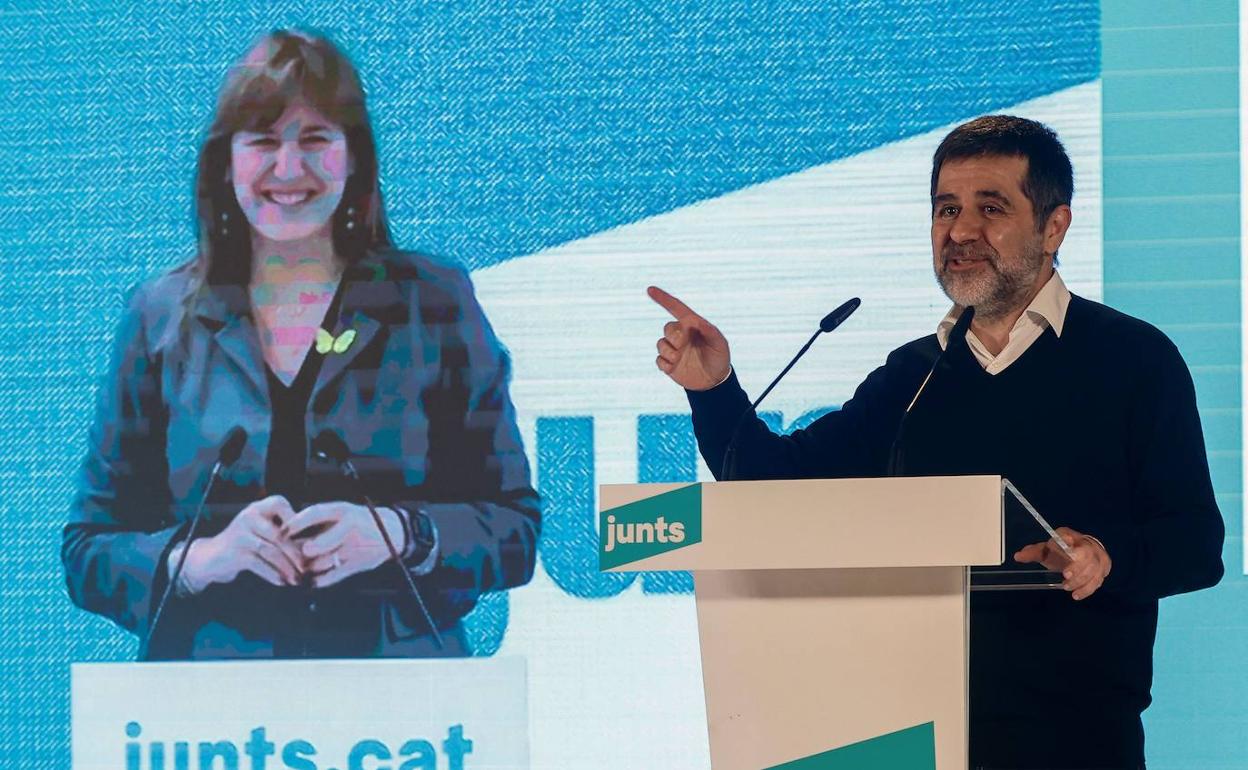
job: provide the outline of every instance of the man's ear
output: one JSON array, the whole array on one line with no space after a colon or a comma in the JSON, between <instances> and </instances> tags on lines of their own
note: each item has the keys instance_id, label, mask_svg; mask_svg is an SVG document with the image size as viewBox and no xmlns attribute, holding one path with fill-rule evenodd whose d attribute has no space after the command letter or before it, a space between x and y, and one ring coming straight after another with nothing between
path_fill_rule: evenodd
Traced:
<instances>
[{"instance_id":1,"label":"man's ear","mask_svg":"<svg viewBox=\"0 0 1248 770\"><path fill-rule=\"evenodd\" d=\"M1044 236L1044 252L1053 254L1058 251L1071 224L1072 218L1072 212L1070 206L1064 204L1058 206L1049 216L1045 223L1043 232Z\"/></svg>"}]
</instances>

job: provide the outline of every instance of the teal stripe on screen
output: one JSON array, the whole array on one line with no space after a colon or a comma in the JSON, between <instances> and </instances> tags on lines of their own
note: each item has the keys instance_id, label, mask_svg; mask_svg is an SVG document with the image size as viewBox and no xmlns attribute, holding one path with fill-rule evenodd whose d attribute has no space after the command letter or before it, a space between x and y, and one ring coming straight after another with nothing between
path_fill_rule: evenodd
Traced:
<instances>
[{"instance_id":1,"label":"teal stripe on screen","mask_svg":"<svg viewBox=\"0 0 1248 770\"><path fill-rule=\"evenodd\" d=\"M1214 590L1163 600L1155 656L1154 704L1145 714L1149 770L1248 768L1248 705L1243 693L1248 682L1248 605L1242 557L1242 482L1238 66L1238 8L1235 2L1105 0L1102 4L1104 201L1104 297L1108 304L1158 325L1178 345L1193 372L1217 498L1227 522L1226 577Z\"/></svg>"},{"instance_id":2,"label":"teal stripe on screen","mask_svg":"<svg viewBox=\"0 0 1248 770\"><path fill-rule=\"evenodd\" d=\"M1107 270L1123 269L1128 273L1114 282L1116 292L1120 288L1132 288L1139 283L1174 282L1174 260L1186 257L1183 273L1185 281L1230 281L1239 284L1239 238L1237 232L1234 236L1216 237L1203 235L1170 239L1137 239L1129 238L1104 242L1103 264ZM1107 161L1105 165L1105 176L1113 177L1117 174ZM1222 162L1238 164L1237 157ZM1190 259L1191 254L1198 254L1200 259Z\"/></svg>"},{"instance_id":3,"label":"teal stripe on screen","mask_svg":"<svg viewBox=\"0 0 1248 770\"><path fill-rule=\"evenodd\" d=\"M1167 113L1151 105L1137 111L1111 111L1129 106L1117 97L1119 79L1113 77L1103 80L1103 146L1113 150L1113 156L1105 156L1106 163L1119 158L1155 159L1157 148L1164 147L1168 156L1188 155L1202 157L1215 155L1232 162L1238 158L1238 118L1234 107L1208 110ZM1226 87L1226 81L1219 85Z\"/></svg>"}]
</instances>

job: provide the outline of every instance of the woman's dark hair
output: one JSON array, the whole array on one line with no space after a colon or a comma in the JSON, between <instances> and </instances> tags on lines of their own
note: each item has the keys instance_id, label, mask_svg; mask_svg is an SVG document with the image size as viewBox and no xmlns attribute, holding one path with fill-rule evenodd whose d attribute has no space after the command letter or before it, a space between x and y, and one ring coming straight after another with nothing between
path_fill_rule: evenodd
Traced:
<instances>
[{"instance_id":1,"label":"woman's dark hair","mask_svg":"<svg viewBox=\"0 0 1248 770\"><path fill-rule=\"evenodd\" d=\"M302 103L343 128L353 169L345 184L343 195L332 221L334 252L349 265L358 261L369 252L392 245L379 186L377 154L361 84L351 63L328 39L302 32L277 30L262 38L229 72L219 96L215 116L200 152L195 182L195 216L199 248L193 264L192 297L206 284L247 284L251 276L251 232L229 178L232 135L241 130L253 131L267 129L293 104Z\"/></svg>"},{"instance_id":2,"label":"woman's dark hair","mask_svg":"<svg viewBox=\"0 0 1248 770\"><path fill-rule=\"evenodd\" d=\"M934 209L939 174L943 163L949 160L989 156L1024 157L1028 162L1027 173L1022 185L1022 191L1031 202L1037 230L1042 230L1050 215L1061 205L1070 205L1073 194L1073 173L1071 161L1054 131L1041 123L1028 119L1005 115L990 115L981 117L960 125L944 138L934 154L931 178L931 195Z\"/></svg>"}]
</instances>

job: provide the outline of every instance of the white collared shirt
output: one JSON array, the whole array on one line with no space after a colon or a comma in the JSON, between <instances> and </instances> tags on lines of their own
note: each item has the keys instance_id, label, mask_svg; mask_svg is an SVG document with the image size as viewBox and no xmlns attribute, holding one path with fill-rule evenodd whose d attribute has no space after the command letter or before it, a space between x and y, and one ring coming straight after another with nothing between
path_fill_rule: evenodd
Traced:
<instances>
[{"instance_id":1,"label":"white collared shirt","mask_svg":"<svg viewBox=\"0 0 1248 770\"><path fill-rule=\"evenodd\" d=\"M1046 328L1052 327L1056 335L1060 338L1071 295L1056 270L1018 319L1010 332L1006 346L994 357L973 332L968 329L965 340L978 361L988 374L994 375L1004 370L1014 362L1042 335ZM940 322L937 329L937 337L942 350L947 347L950 332L963 311L961 306L955 305Z\"/></svg>"}]
</instances>

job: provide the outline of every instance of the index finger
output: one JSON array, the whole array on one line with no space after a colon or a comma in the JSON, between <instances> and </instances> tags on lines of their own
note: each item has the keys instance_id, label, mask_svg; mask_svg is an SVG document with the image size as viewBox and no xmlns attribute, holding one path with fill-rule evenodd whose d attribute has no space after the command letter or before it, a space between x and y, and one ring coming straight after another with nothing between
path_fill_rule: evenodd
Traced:
<instances>
[{"instance_id":1,"label":"index finger","mask_svg":"<svg viewBox=\"0 0 1248 770\"><path fill-rule=\"evenodd\" d=\"M287 499L280 495L272 495L252 503L248 507L253 515L259 515L268 520L281 524L288 520L294 513Z\"/></svg>"},{"instance_id":2,"label":"index finger","mask_svg":"<svg viewBox=\"0 0 1248 770\"><path fill-rule=\"evenodd\" d=\"M1013 556L1014 560L1023 563L1032 563L1040 561L1043 557L1045 543L1041 542L1027 545L1017 551Z\"/></svg>"},{"instance_id":3,"label":"index finger","mask_svg":"<svg viewBox=\"0 0 1248 770\"><path fill-rule=\"evenodd\" d=\"M647 291L648 296L667 311L674 318L678 320L692 316L699 317L696 313L680 300L656 286L648 286Z\"/></svg>"},{"instance_id":4,"label":"index finger","mask_svg":"<svg viewBox=\"0 0 1248 770\"><path fill-rule=\"evenodd\" d=\"M336 504L318 504L307 507L295 515L285 523L284 529L287 535L292 538L299 537L302 533L319 525L332 524L336 523L342 514Z\"/></svg>"}]
</instances>

